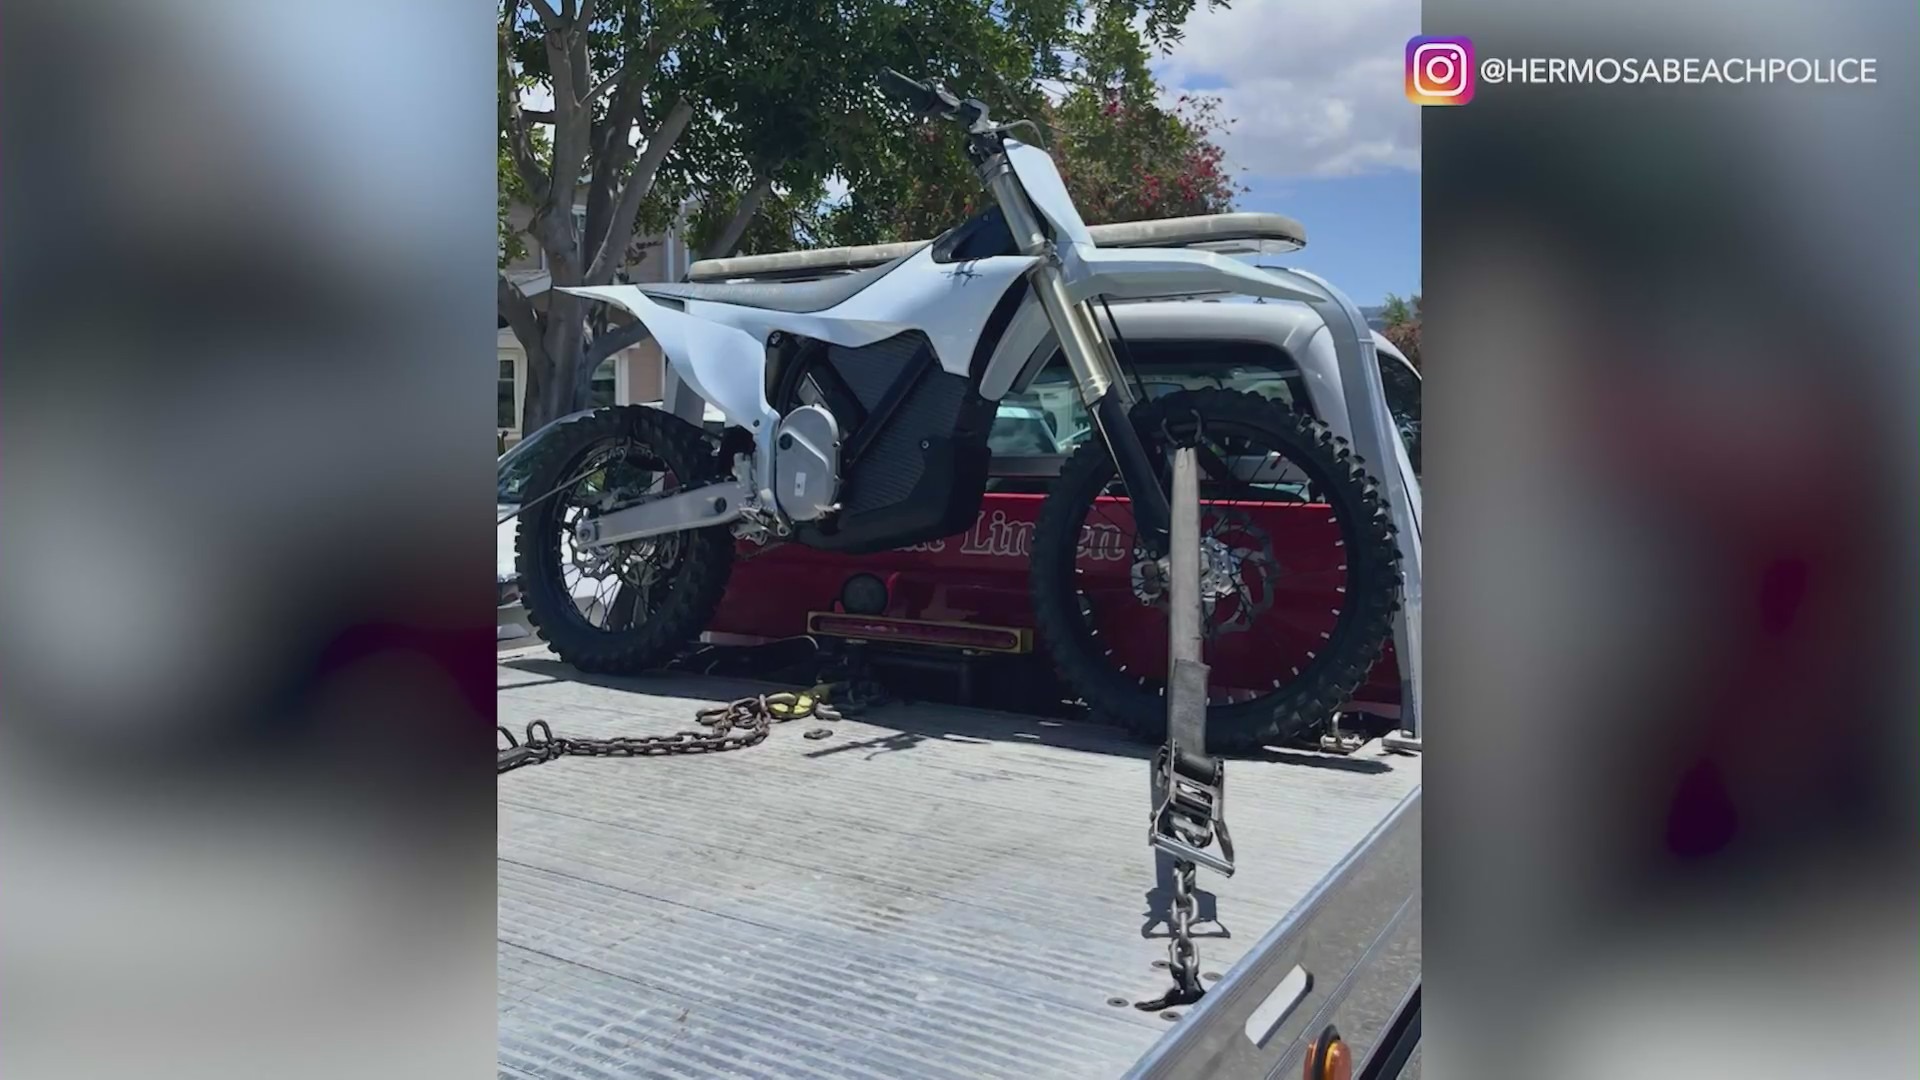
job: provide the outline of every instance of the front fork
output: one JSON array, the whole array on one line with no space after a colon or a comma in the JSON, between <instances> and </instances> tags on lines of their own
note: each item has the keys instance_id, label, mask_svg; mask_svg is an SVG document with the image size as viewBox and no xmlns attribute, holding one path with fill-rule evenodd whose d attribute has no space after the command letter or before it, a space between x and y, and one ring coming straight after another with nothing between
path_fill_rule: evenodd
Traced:
<instances>
[{"instance_id":1,"label":"front fork","mask_svg":"<svg viewBox=\"0 0 1920 1080\"><path fill-rule=\"evenodd\" d=\"M1069 299L1055 249L1004 154L998 151L997 132L970 149L982 179L1001 207L1018 250L1040 258L1029 279L1052 325L1086 407L1111 454L1132 504L1140 541L1156 559L1167 554L1170 517L1168 496L1157 469L1129 418L1135 400L1090 302Z\"/></svg>"},{"instance_id":2,"label":"front fork","mask_svg":"<svg viewBox=\"0 0 1920 1080\"><path fill-rule=\"evenodd\" d=\"M1136 400L1121 371L1107 336L1102 331L1090 302L1069 302L1056 264L1045 262L1034 271L1034 287L1052 324L1093 423L1112 456L1131 503L1139 540L1153 559L1166 555L1171 519L1168 496L1162 481L1163 469L1153 460L1130 417Z\"/></svg>"},{"instance_id":3,"label":"front fork","mask_svg":"<svg viewBox=\"0 0 1920 1080\"><path fill-rule=\"evenodd\" d=\"M1167 555L1171 513L1168 497L1160 479L1161 470L1156 467L1130 418L1130 407L1118 385L1090 407L1096 425L1109 449L1131 501L1139 541L1150 558L1157 559Z\"/></svg>"}]
</instances>

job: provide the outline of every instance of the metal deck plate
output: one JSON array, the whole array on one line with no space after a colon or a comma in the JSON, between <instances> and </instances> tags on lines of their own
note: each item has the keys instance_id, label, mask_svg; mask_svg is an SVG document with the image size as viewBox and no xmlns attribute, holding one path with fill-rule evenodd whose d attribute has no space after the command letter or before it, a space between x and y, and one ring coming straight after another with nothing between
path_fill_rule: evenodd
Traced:
<instances>
[{"instance_id":1,"label":"metal deck plate","mask_svg":"<svg viewBox=\"0 0 1920 1080\"><path fill-rule=\"evenodd\" d=\"M1118 1076L1174 1024L1105 1000L1150 998L1166 988L1164 926L1141 936L1159 896L1147 838L1149 749L1106 727L943 706L890 706L860 720L777 724L766 743L742 751L674 758L560 760L499 777L499 1072L512 1077L1042 1078ZM1240 854L1234 879L1201 872L1201 916L1221 916L1201 950L1203 970L1224 972L1419 781L1420 758L1382 754L1373 745L1346 759L1274 751L1267 760L1233 760L1230 817ZM584 677L538 650L501 654L498 717L512 729L546 718L561 735L661 734L690 726L695 708L766 687L701 677ZM835 728L824 741L800 737L817 725Z\"/></svg>"}]
</instances>

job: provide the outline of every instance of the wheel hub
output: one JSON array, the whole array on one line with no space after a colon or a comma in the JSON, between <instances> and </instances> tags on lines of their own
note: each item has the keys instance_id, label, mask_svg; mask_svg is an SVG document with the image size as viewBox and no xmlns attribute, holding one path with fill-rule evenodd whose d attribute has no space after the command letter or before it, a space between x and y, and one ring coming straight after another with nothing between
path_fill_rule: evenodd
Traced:
<instances>
[{"instance_id":1,"label":"wheel hub","mask_svg":"<svg viewBox=\"0 0 1920 1080\"><path fill-rule=\"evenodd\" d=\"M1201 537L1199 556L1199 593L1208 633L1231 633L1249 629L1253 620L1273 603L1272 576L1279 571L1264 533L1231 515L1220 522L1221 528L1240 535L1253 546L1240 546L1212 533ZM1164 606L1169 600L1170 558L1152 559L1137 557L1130 574L1134 597L1144 606ZM1228 616L1215 620L1215 613L1220 600L1239 598Z\"/></svg>"},{"instance_id":2,"label":"wheel hub","mask_svg":"<svg viewBox=\"0 0 1920 1080\"><path fill-rule=\"evenodd\" d=\"M1201 540L1200 551L1201 574L1200 589L1202 597L1210 601L1235 594L1244 556L1230 548L1222 541L1215 537L1210 536Z\"/></svg>"},{"instance_id":3,"label":"wheel hub","mask_svg":"<svg viewBox=\"0 0 1920 1080\"><path fill-rule=\"evenodd\" d=\"M1251 552L1233 549L1220 539L1210 536L1202 539L1200 547L1200 595L1203 603L1210 608L1213 601L1236 594L1242 566ZM1144 604L1157 604L1167 599L1171 573L1169 558L1164 556L1158 559L1139 559L1132 568L1132 584L1137 599Z\"/></svg>"}]
</instances>

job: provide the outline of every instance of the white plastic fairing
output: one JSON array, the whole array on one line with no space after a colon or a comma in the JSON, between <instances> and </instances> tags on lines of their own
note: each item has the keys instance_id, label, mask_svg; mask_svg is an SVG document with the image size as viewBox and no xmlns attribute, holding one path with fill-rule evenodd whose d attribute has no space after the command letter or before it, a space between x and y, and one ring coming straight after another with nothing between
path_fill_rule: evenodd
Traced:
<instances>
[{"instance_id":1,"label":"white plastic fairing","mask_svg":"<svg viewBox=\"0 0 1920 1080\"><path fill-rule=\"evenodd\" d=\"M926 333L944 372L965 376L969 371L973 351L992 311L1011 285L1038 261L1031 256L999 256L954 263L935 263L930 245L835 307L809 314L752 308L710 301L690 301L687 315L740 329L759 342L775 330L849 347L860 347L913 329Z\"/></svg>"},{"instance_id":2,"label":"white plastic fairing","mask_svg":"<svg viewBox=\"0 0 1920 1080\"><path fill-rule=\"evenodd\" d=\"M1033 205L1053 228L1056 246L1083 245L1091 248L1094 242L1061 178L1053 161L1044 150L1007 138L1004 144L1007 159Z\"/></svg>"},{"instance_id":3,"label":"white plastic fairing","mask_svg":"<svg viewBox=\"0 0 1920 1080\"><path fill-rule=\"evenodd\" d=\"M648 328L682 380L700 397L718 408L729 423L753 431L770 431L779 418L764 399L765 352L760 340L740 330L655 303L633 285L564 288L559 291L614 303L630 313Z\"/></svg>"},{"instance_id":4,"label":"white plastic fairing","mask_svg":"<svg viewBox=\"0 0 1920 1080\"><path fill-rule=\"evenodd\" d=\"M979 389L980 395L988 401L998 401L1004 396L1038 350L1054 341L1054 332L1042 305L1031 294L1017 311L998 341L988 361Z\"/></svg>"}]
</instances>

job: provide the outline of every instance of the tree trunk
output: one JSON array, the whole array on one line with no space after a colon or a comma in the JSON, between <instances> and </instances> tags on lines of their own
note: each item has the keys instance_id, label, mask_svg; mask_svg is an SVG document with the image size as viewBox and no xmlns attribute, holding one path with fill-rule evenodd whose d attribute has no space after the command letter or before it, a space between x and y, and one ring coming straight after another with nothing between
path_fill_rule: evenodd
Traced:
<instances>
[{"instance_id":1,"label":"tree trunk","mask_svg":"<svg viewBox=\"0 0 1920 1080\"><path fill-rule=\"evenodd\" d=\"M528 379L522 416L522 438L528 437L546 425L576 409L574 371L583 346L583 321L580 298L550 290L547 295L548 305L545 329L538 358L530 351L528 355Z\"/></svg>"}]
</instances>

